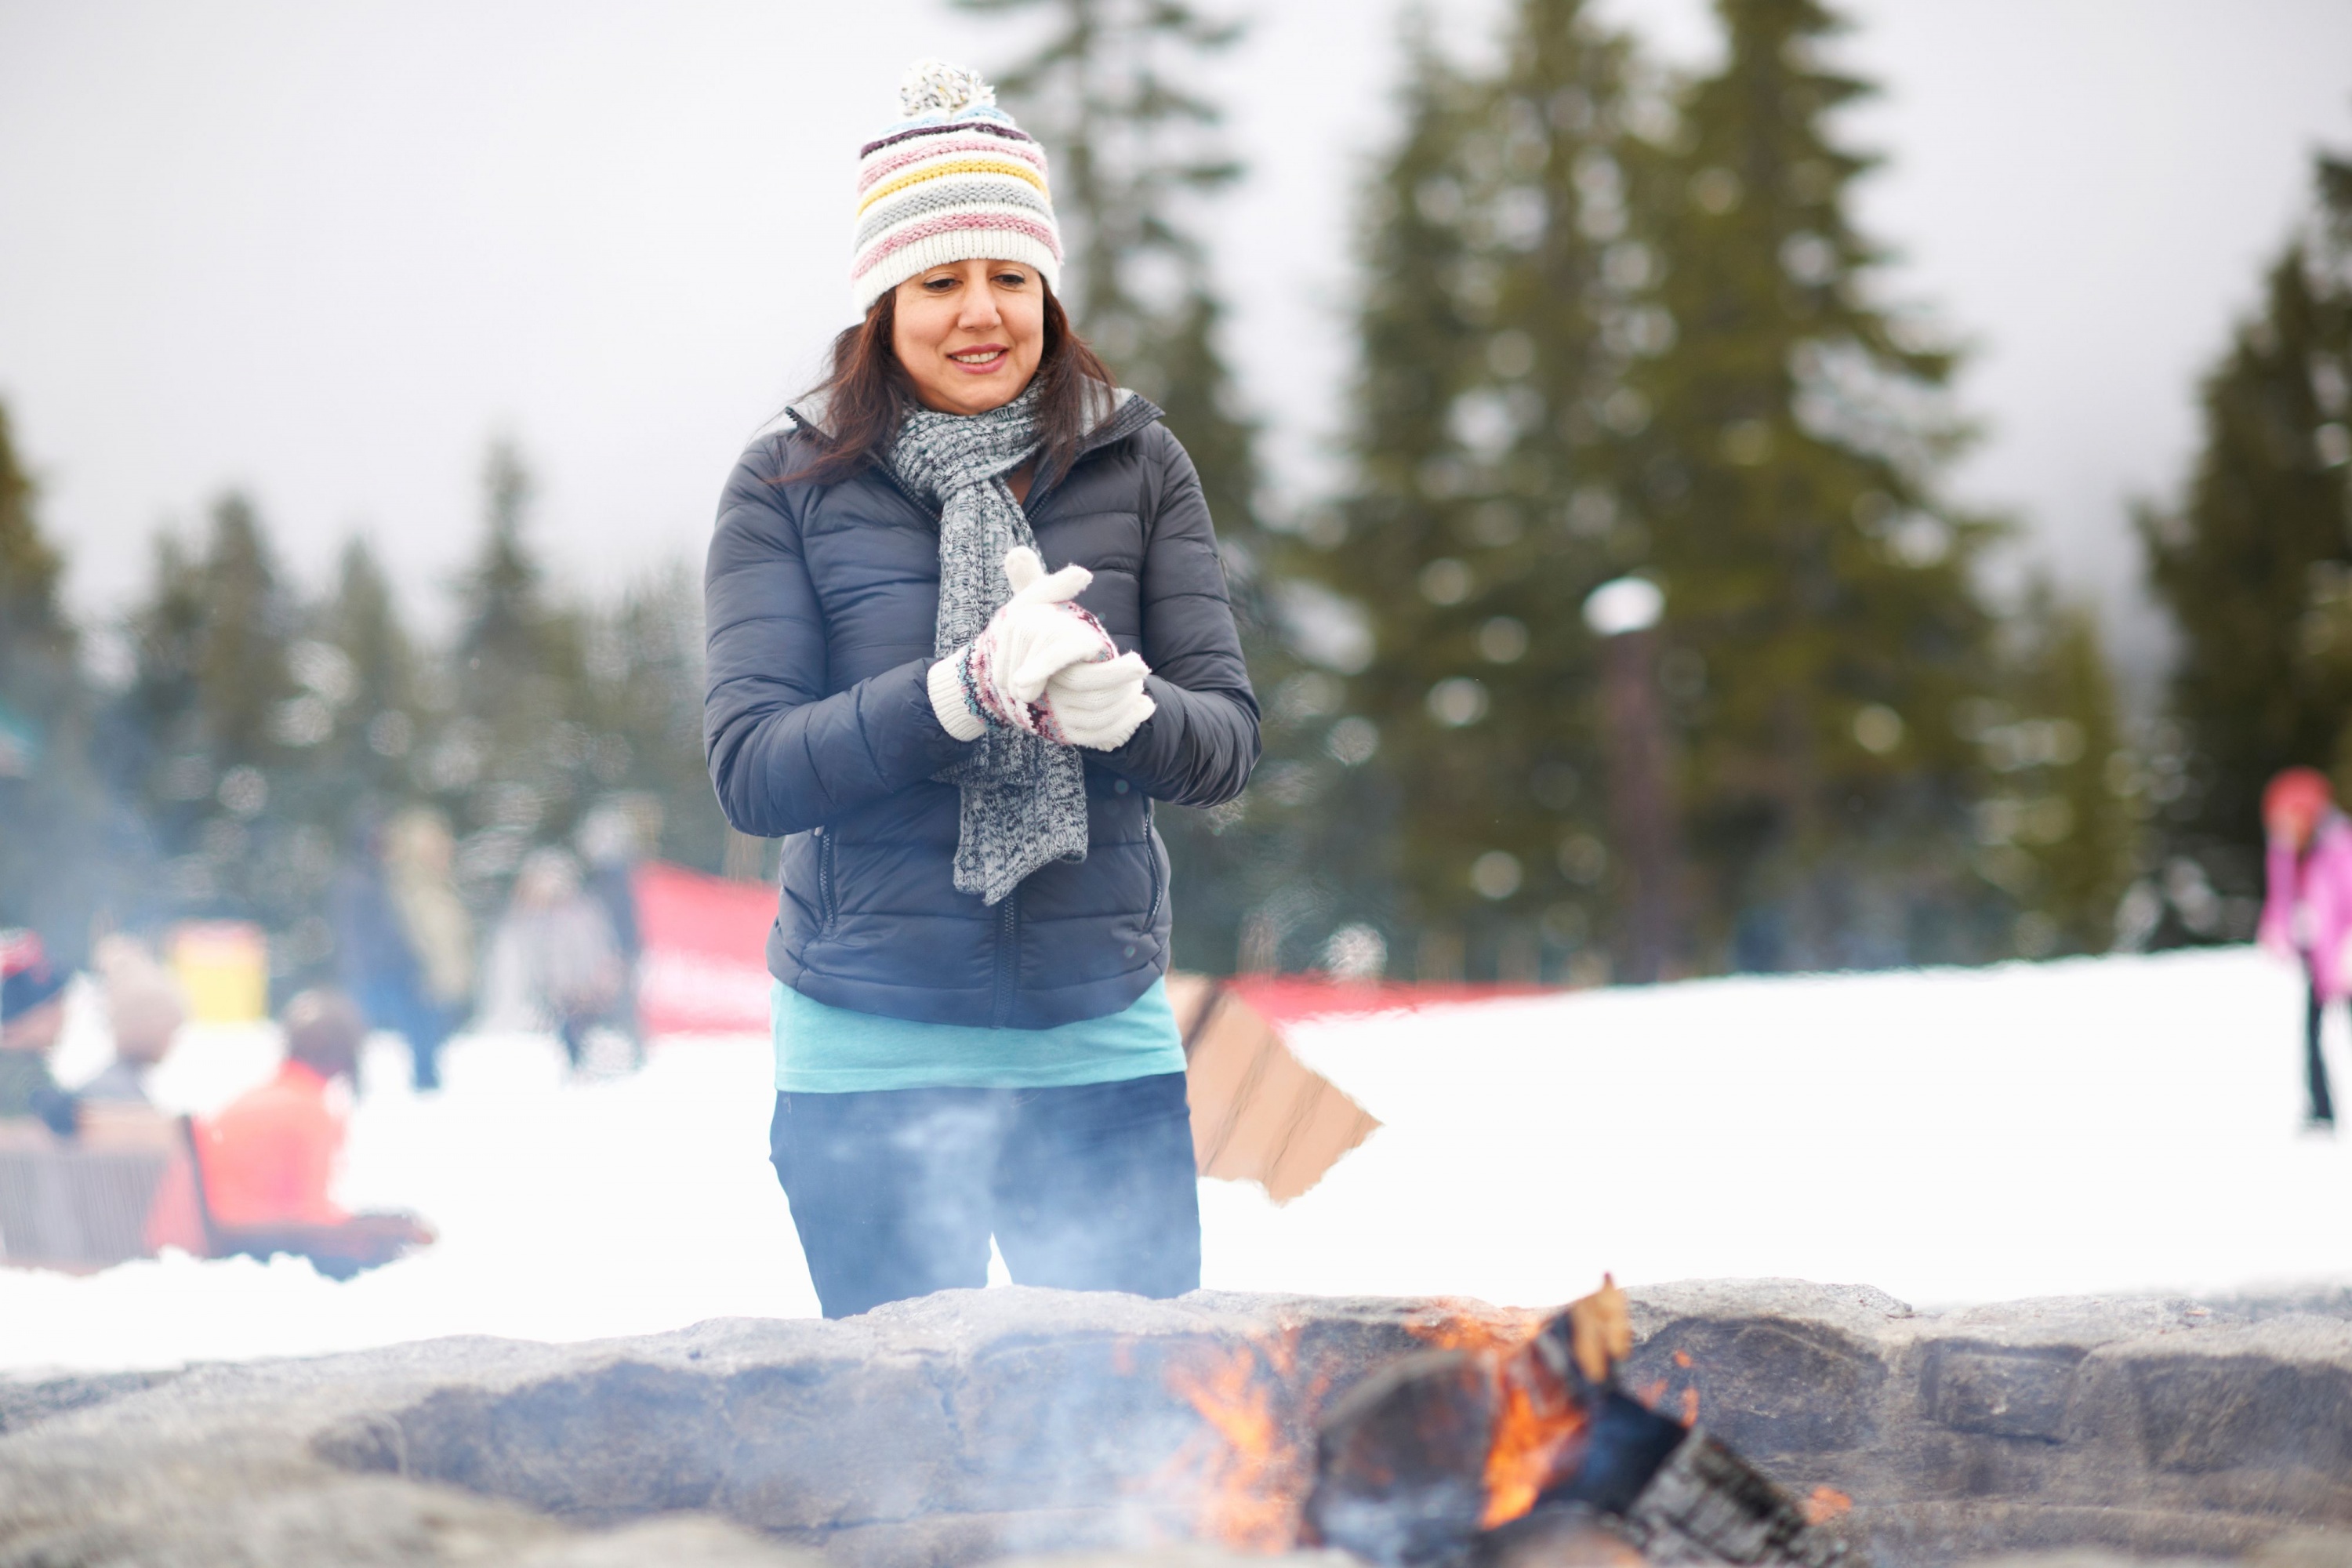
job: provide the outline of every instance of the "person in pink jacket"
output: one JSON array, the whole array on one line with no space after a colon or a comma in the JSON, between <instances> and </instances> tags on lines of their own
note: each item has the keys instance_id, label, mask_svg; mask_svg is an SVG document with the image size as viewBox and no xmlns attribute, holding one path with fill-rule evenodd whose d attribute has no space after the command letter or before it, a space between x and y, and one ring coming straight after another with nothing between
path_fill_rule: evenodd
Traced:
<instances>
[{"instance_id":1,"label":"person in pink jacket","mask_svg":"<svg viewBox=\"0 0 2352 1568\"><path fill-rule=\"evenodd\" d=\"M2258 935L2264 948L2302 963L2308 980L2305 1038L2309 1128L2333 1130L2335 1117L2320 1042L2323 1013L2327 1005L2352 994L2352 822L2337 810L2327 779L2316 770L2300 767L2284 770L2266 785L2262 806L2267 840L2266 899Z\"/></svg>"}]
</instances>

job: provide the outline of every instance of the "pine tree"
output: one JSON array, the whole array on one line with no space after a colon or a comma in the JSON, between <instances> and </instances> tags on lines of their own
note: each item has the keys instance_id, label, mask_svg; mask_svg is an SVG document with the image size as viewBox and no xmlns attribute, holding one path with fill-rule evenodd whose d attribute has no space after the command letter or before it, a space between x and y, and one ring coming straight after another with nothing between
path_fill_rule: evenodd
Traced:
<instances>
[{"instance_id":1,"label":"pine tree","mask_svg":"<svg viewBox=\"0 0 2352 1568\"><path fill-rule=\"evenodd\" d=\"M2169 854L2194 857L2225 890L2245 900L2260 890L2260 791L2274 771L2295 763L2335 768L2340 795L2352 788L2352 163L2320 158L2316 210L2269 270L2263 312L2244 325L2203 388L2204 447L2180 508L2140 520L2154 584L2182 639L2170 689L2170 711L2185 733L2188 765L2158 777L2159 829ZM2244 919L2206 933L2243 937Z\"/></svg>"},{"instance_id":2,"label":"pine tree","mask_svg":"<svg viewBox=\"0 0 2352 1568\"><path fill-rule=\"evenodd\" d=\"M493 442L486 457L483 473L486 528L480 554L462 588L464 624L455 649L467 674L479 676L478 702L527 709L530 695L519 685L544 676L554 617L545 602L544 572L523 540L525 519L536 488L518 451L509 442Z\"/></svg>"},{"instance_id":3,"label":"pine tree","mask_svg":"<svg viewBox=\"0 0 2352 1568\"><path fill-rule=\"evenodd\" d=\"M250 500L232 493L215 505L208 552L200 574L207 623L194 673L197 697L211 747L228 765L266 765L280 759L275 721L281 705L298 690L288 655L299 612L281 583L279 570Z\"/></svg>"},{"instance_id":4,"label":"pine tree","mask_svg":"<svg viewBox=\"0 0 2352 1568\"><path fill-rule=\"evenodd\" d=\"M281 734L310 747L305 772L320 796L320 816L347 847L362 826L384 817L416 793L409 767L423 735L417 651L401 619L394 591L365 542L349 541L340 559L334 593L310 616L310 635L290 650L293 670L304 689L281 721Z\"/></svg>"},{"instance_id":5,"label":"pine tree","mask_svg":"<svg viewBox=\"0 0 2352 1568\"><path fill-rule=\"evenodd\" d=\"M16 741L11 752L27 771L41 744L37 727L69 703L79 683L78 638L58 600L64 561L40 532L34 513L35 486L21 466L6 411L0 407L0 698L19 726L5 732ZM0 777L12 770L0 766Z\"/></svg>"},{"instance_id":6,"label":"pine tree","mask_svg":"<svg viewBox=\"0 0 2352 1568\"><path fill-rule=\"evenodd\" d=\"M180 542L164 535L156 540L152 586L131 618L135 671L112 716L117 765L146 823L166 873L157 897L139 913L150 921L174 914L230 916L256 920L273 931L290 930L331 868L332 846L302 820L301 735L289 733L289 706L302 695L290 661L300 609L283 584L260 518L247 497L230 492L215 503L204 555L192 560Z\"/></svg>"},{"instance_id":7,"label":"pine tree","mask_svg":"<svg viewBox=\"0 0 2352 1568\"><path fill-rule=\"evenodd\" d=\"M1979 869L2021 908L2010 936L2016 951L2029 957L2105 952L2115 943L2117 909L2137 866L2140 834L2125 799L2134 788L2134 771L2123 745L2119 709L2094 614L2037 584L2000 630L2004 669L1997 696L1966 700L1956 711L1956 731L1977 746L1989 780L1971 813Z\"/></svg>"},{"instance_id":8,"label":"pine tree","mask_svg":"<svg viewBox=\"0 0 2352 1568\"><path fill-rule=\"evenodd\" d=\"M1627 221L1621 164L1625 45L1587 18L1579 0L1521 0L1511 19L1504 72L1493 81L1466 79L1417 40L1402 141L1373 195L1356 423L1357 491L1314 569L1370 616L1376 654L1348 687L1349 722L1380 737L1373 775L1394 792L1387 841L1396 889L1392 925L1424 978L1577 973L1609 935L1592 691L1598 662L1577 610L1593 585L1631 563L1635 538L1619 526L1620 438L1602 417L1633 347L1606 262Z\"/></svg>"},{"instance_id":9,"label":"pine tree","mask_svg":"<svg viewBox=\"0 0 2352 1568\"><path fill-rule=\"evenodd\" d=\"M543 569L530 547L525 525L535 486L519 453L509 443L492 443L483 469L485 524L480 553L460 585L461 625L449 658L450 716L420 763L422 779L446 804L463 832L458 871L470 897L485 908L498 900L509 875L535 838L563 838L597 789L593 770L595 737L585 722L587 630L582 615L550 601Z\"/></svg>"},{"instance_id":10,"label":"pine tree","mask_svg":"<svg viewBox=\"0 0 2352 1568\"><path fill-rule=\"evenodd\" d=\"M705 770L700 729L704 667L700 584L682 567L646 577L628 588L617 604L591 616L587 642L587 724L593 735L587 769L601 791L630 793L659 807L660 843L645 847L674 861L717 872L724 866L729 838Z\"/></svg>"},{"instance_id":11,"label":"pine tree","mask_svg":"<svg viewBox=\"0 0 2352 1568\"><path fill-rule=\"evenodd\" d=\"M113 896L116 868L105 847L106 810L88 754L90 697L79 665L79 639L59 598L64 560L42 534L35 514L36 489L18 458L5 408L0 408L0 926L25 925L39 929L70 963L88 931L91 914Z\"/></svg>"},{"instance_id":12,"label":"pine tree","mask_svg":"<svg viewBox=\"0 0 2352 1568\"><path fill-rule=\"evenodd\" d=\"M1640 478L1626 500L1665 590L1667 658L1683 664L1685 818L1702 886L1704 961L1745 968L1865 964L1968 954L1989 889L1957 870L1973 760L1948 720L1957 704L1991 682L1988 615L1972 590L1972 565L1991 531L1939 500L1936 475L1964 433L1942 405L1954 358L1872 303L1868 269L1881 258L1846 216L1846 188L1869 162L1835 145L1825 121L1868 88L1822 62L1821 42L1841 26L1818 0L1719 0L1728 57L1688 94L1677 135L1637 173L1637 227L1646 231L1661 274L1648 294L1674 343L1633 374L1620 410Z\"/></svg>"}]
</instances>

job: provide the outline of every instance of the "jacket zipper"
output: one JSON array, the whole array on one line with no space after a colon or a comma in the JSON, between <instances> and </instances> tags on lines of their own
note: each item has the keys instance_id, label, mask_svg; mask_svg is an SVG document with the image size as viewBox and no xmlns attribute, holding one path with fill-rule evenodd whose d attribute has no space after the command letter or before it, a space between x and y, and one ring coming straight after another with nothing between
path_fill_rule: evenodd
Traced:
<instances>
[{"instance_id":1,"label":"jacket zipper","mask_svg":"<svg viewBox=\"0 0 2352 1568\"><path fill-rule=\"evenodd\" d=\"M835 914L833 884L834 835L821 826L818 830L820 859L819 867L821 931L829 931L835 923Z\"/></svg>"},{"instance_id":2,"label":"jacket zipper","mask_svg":"<svg viewBox=\"0 0 2352 1568\"><path fill-rule=\"evenodd\" d=\"M1017 902L1019 891L1017 887L1001 901L996 923L992 1016L992 1026L1001 1028L1008 1026L1014 990L1013 971L1017 959Z\"/></svg>"},{"instance_id":3,"label":"jacket zipper","mask_svg":"<svg viewBox=\"0 0 2352 1568\"><path fill-rule=\"evenodd\" d=\"M1159 867L1160 850L1153 829L1152 803L1147 796L1144 802L1146 833L1145 843L1148 861L1150 868L1152 897L1145 922L1145 936L1149 938L1155 925L1165 889L1164 881Z\"/></svg>"}]
</instances>

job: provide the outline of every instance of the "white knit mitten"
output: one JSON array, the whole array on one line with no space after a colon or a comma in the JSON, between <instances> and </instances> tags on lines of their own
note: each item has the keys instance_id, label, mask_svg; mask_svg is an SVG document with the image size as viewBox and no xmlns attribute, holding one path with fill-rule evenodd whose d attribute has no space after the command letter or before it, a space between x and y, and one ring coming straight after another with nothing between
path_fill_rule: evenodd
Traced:
<instances>
[{"instance_id":1,"label":"white knit mitten","mask_svg":"<svg viewBox=\"0 0 2352 1568\"><path fill-rule=\"evenodd\" d=\"M1095 616L1072 602L1091 583L1091 573L1073 563L1048 575L1034 550L1017 546L1007 553L1004 572L1015 593L972 641L936 661L928 673L927 687L935 715L950 735L964 742L978 739L991 722L1063 742L1044 698L1051 676L1082 660L1111 660L1116 647Z\"/></svg>"},{"instance_id":2,"label":"white knit mitten","mask_svg":"<svg viewBox=\"0 0 2352 1568\"><path fill-rule=\"evenodd\" d=\"M1071 744L1104 751L1113 750L1128 742L1140 724L1157 710L1143 684L1150 669L1139 655L1131 652L1111 659L1072 664L1056 672L1047 681L1045 700L1059 728Z\"/></svg>"}]
</instances>

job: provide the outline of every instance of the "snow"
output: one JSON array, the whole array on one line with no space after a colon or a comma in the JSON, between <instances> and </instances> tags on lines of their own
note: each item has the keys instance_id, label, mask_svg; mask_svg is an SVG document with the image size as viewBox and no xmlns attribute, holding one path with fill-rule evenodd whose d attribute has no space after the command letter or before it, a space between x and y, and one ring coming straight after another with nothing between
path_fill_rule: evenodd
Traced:
<instances>
[{"instance_id":1,"label":"snow","mask_svg":"<svg viewBox=\"0 0 2352 1568\"><path fill-rule=\"evenodd\" d=\"M1956 971L1716 981L1470 1004L1294 1025L1293 1044L1385 1123L1312 1192L1279 1209L1252 1185L1203 1182L1204 1283L1228 1289L1456 1294L1538 1305L1581 1293L1607 1268L1629 1285L1692 1277L1777 1275L1871 1283L1924 1305L2093 1290L2215 1291L2352 1279L2352 1227L2340 1220L2352 1147L2299 1131L2301 993L2294 973L2248 949ZM453 1041L438 1096L409 1093L395 1042L372 1043L341 1194L352 1206L409 1208L442 1232L433 1249L342 1284L298 1263L162 1258L81 1278L0 1269L0 1369L99 1369L320 1352L464 1331L557 1341L659 1331L720 1315L811 1315L815 1303L765 1153L771 1074L762 1039L671 1039L634 1076L571 1083L551 1040L501 1035ZM265 1028L191 1030L153 1083L170 1109L210 1110L272 1070L278 1047ZM2341 1069L2347 1047L2339 1013L2328 1042ZM95 1067L80 1034L65 1054Z\"/></svg>"},{"instance_id":2,"label":"snow","mask_svg":"<svg viewBox=\"0 0 2352 1568\"><path fill-rule=\"evenodd\" d=\"M2294 971L2242 948L1942 971L1798 979L1745 978L1493 1003L1394 1017L1295 1026L1294 1046L1387 1124L1318 1187L1282 1210L1223 1184L1206 1184L1208 1271L1221 1285L1457 1294L1524 1304L1557 1301L1588 1289L1605 1268L1627 1283L1703 1277L1784 1276L1873 1284L1923 1306L2089 1291L2217 1292L2352 1279L2352 1228L2340 1216L2352 1184L2352 1147L2301 1130L2303 988ZM2346 1084L2346 1015L2335 1009L2326 1037L2337 1085Z\"/></svg>"}]
</instances>

